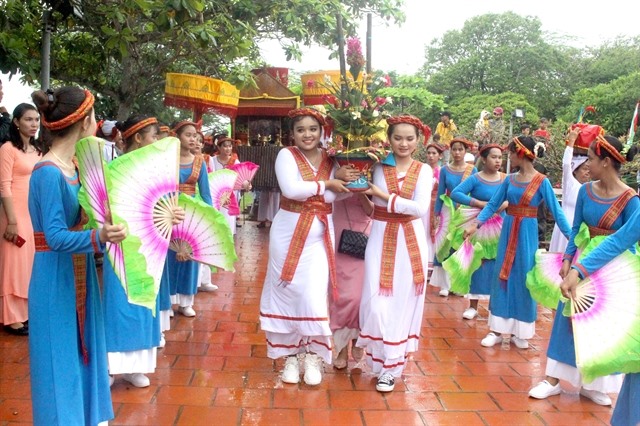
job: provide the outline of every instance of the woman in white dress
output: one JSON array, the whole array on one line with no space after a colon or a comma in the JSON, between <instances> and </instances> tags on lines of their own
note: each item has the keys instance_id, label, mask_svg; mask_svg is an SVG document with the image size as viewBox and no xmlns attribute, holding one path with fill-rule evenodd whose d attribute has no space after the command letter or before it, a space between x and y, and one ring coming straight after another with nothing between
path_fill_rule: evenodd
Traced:
<instances>
[{"instance_id":1,"label":"woman in white dress","mask_svg":"<svg viewBox=\"0 0 640 426\"><path fill-rule=\"evenodd\" d=\"M304 382L308 385L317 385L321 382L323 361L331 365L332 358L331 330L329 325L328 304L329 285L335 290L336 278L334 251L334 236L332 218L332 203L339 192L348 192L344 181L334 178L334 163L319 146L324 118L319 112L306 108L290 111L291 122L294 146L280 150L276 160L276 174L282 195L280 208L273 221L270 231L268 268L261 297L260 310L260 324L266 335L268 357L274 359L286 357L282 380L286 383L297 383L301 380L297 354L304 358ZM355 179L358 173L339 170L340 177Z\"/></svg>"},{"instance_id":2,"label":"woman in white dress","mask_svg":"<svg viewBox=\"0 0 640 426\"><path fill-rule=\"evenodd\" d=\"M413 160L412 155L425 126L415 117L407 115L389 118L387 135L393 152L381 164L374 166L372 187L365 193L373 196L374 210L372 227L365 255L365 273L360 311L361 331L356 346L364 348L367 363L378 376L376 388L379 392L389 392L393 390L396 378L401 376L409 353L417 351L424 306L426 277L429 257L426 233L422 220L429 212L434 173L428 165Z\"/></svg>"}]
</instances>

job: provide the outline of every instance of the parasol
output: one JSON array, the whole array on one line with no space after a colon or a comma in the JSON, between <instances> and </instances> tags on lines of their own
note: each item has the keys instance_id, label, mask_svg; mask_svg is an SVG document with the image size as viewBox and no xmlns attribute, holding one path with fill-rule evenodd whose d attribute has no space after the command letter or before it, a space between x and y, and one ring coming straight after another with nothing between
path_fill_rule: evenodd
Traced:
<instances>
[{"instance_id":1,"label":"parasol","mask_svg":"<svg viewBox=\"0 0 640 426\"><path fill-rule=\"evenodd\" d=\"M199 75L172 73L167 73L166 77L164 105L185 109L191 109L194 113L194 121L198 122L204 113L215 113L227 116L231 118L235 118L238 109L239 97L239 90L233 85L225 81Z\"/></svg>"}]
</instances>

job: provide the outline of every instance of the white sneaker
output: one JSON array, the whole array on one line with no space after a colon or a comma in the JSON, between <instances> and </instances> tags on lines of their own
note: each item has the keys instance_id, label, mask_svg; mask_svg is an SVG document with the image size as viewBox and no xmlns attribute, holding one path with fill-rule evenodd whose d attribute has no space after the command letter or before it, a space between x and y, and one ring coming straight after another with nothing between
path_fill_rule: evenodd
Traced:
<instances>
[{"instance_id":1,"label":"white sneaker","mask_svg":"<svg viewBox=\"0 0 640 426\"><path fill-rule=\"evenodd\" d=\"M441 289L438 294L439 294L439 296L443 297L447 297L449 294L449 290L445 289Z\"/></svg>"},{"instance_id":2,"label":"white sneaker","mask_svg":"<svg viewBox=\"0 0 640 426\"><path fill-rule=\"evenodd\" d=\"M282 381L285 383L295 384L299 382L300 379L299 364L297 356L293 355L286 358L285 365L281 377Z\"/></svg>"},{"instance_id":3,"label":"white sneaker","mask_svg":"<svg viewBox=\"0 0 640 426\"><path fill-rule=\"evenodd\" d=\"M561 393L561 387L559 381L555 386L550 384L547 380L543 380L534 387L529 391L529 396L533 398L540 399L545 399L550 396L557 395Z\"/></svg>"},{"instance_id":4,"label":"white sneaker","mask_svg":"<svg viewBox=\"0 0 640 426\"><path fill-rule=\"evenodd\" d=\"M304 364L305 370L304 377L304 381L307 385L314 386L320 384L322 380L322 372L323 362L321 358L314 354L306 354Z\"/></svg>"},{"instance_id":5,"label":"white sneaker","mask_svg":"<svg viewBox=\"0 0 640 426\"><path fill-rule=\"evenodd\" d=\"M164 348L166 345L166 341L164 333L161 333L161 335L159 343L158 348Z\"/></svg>"},{"instance_id":6,"label":"white sneaker","mask_svg":"<svg viewBox=\"0 0 640 426\"><path fill-rule=\"evenodd\" d=\"M471 307L468 307L464 312L462 316L464 319L471 320L477 317L478 313L476 309Z\"/></svg>"},{"instance_id":7,"label":"white sneaker","mask_svg":"<svg viewBox=\"0 0 640 426\"><path fill-rule=\"evenodd\" d=\"M123 374L122 376L124 380L130 383L134 386L140 388L148 387L150 385L150 381L148 377L141 373L135 373L131 374Z\"/></svg>"},{"instance_id":8,"label":"white sneaker","mask_svg":"<svg viewBox=\"0 0 640 426\"><path fill-rule=\"evenodd\" d=\"M173 318L175 316L175 312L172 308L169 310L169 314L170 318Z\"/></svg>"},{"instance_id":9,"label":"white sneaker","mask_svg":"<svg viewBox=\"0 0 640 426\"><path fill-rule=\"evenodd\" d=\"M612 402L609 396L603 392L581 388L579 394L589 399L595 403L599 405L606 406L611 406Z\"/></svg>"},{"instance_id":10,"label":"white sneaker","mask_svg":"<svg viewBox=\"0 0 640 426\"><path fill-rule=\"evenodd\" d=\"M179 309L180 312L183 316L188 317L195 317L196 315L196 313L194 309L190 306L182 307L182 305Z\"/></svg>"},{"instance_id":11,"label":"white sneaker","mask_svg":"<svg viewBox=\"0 0 640 426\"><path fill-rule=\"evenodd\" d=\"M210 283L206 283L208 284L202 284L198 289L199 291L208 292L213 292L217 290L218 290L219 287L217 285Z\"/></svg>"},{"instance_id":12,"label":"white sneaker","mask_svg":"<svg viewBox=\"0 0 640 426\"><path fill-rule=\"evenodd\" d=\"M512 335L511 340L517 348L524 349L525 349L529 348L529 344L528 340L524 339L521 339L515 336L513 336Z\"/></svg>"},{"instance_id":13,"label":"white sneaker","mask_svg":"<svg viewBox=\"0 0 640 426\"><path fill-rule=\"evenodd\" d=\"M393 391L395 384L395 379L389 372L384 373L378 378L376 386L376 390L380 392L389 392Z\"/></svg>"},{"instance_id":14,"label":"white sneaker","mask_svg":"<svg viewBox=\"0 0 640 426\"><path fill-rule=\"evenodd\" d=\"M482 339L481 344L484 347L492 347L498 343L502 342L502 337L495 334L495 333L491 332L489 333L488 333L486 337Z\"/></svg>"}]
</instances>

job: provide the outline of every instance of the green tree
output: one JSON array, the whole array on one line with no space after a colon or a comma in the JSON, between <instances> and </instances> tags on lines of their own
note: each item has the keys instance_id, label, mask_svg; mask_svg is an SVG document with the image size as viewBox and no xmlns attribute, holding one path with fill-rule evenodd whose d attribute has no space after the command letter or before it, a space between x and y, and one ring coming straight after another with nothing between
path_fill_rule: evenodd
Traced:
<instances>
[{"instance_id":1,"label":"green tree","mask_svg":"<svg viewBox=\"0 0 640 426\"><path fill-rule=\"evenodd\" d=\"M555 109L560 103L557 99L567 95L564 84L564 76L575 51L569 49L558 47L545 41L540 20L536 17L524 17L511 12L500 14L485 14L467 20L461 30L448 31L441 38L433 40L432 45L426 48L426 61L422 72L428 79L428 89L434 93L445 95L448 103L455 104L467 97L478 95L494 95L506 92L518 93L526 96L544 115L552 115Z\"/></svg>"},{"instance_id":2,"label":"green tree","mask_svg":"<svg viewBox=\"0 0 640 426\"><path fill-rule=\"evenodd\" d=\"M437 123L438 119L438 112L442 111L445 105L443 96L434 94L426 89L426 82L424 78L419 76L415 76L399 75L395 73L389 73L393 85L384 88L379 91L380 96L391 97L394 102L385 109L392 115L404 113L413 115L421 119L425 124L430 123Z\"/></svg>"},{"instance_id":3,"label":"green tree","mask_svg":"<svg viewBox=\"0 0 640 426\"><path fill-rule=\"evenodd\" d=\"M404 20L400 8L403 0L260 0L73 0L74 13L54 11L55 25L52 36L52 78L63 82L80 84L114 100L119 118L125 117L133 109L148 111L156 102L163 89L165 72L193 73L224 79L240 86L250 83L250 69L261 63L258 40L269 38L284 39L283 46L289 58L300 58L300 45L318 44L329 47L335 46L336 15L342 15L347 33L354 32L358 21L369 12L396 22ZM5 12L0 17L0 71L13 73L21 71L32 84L40 71L41 19L47 5L38 0L5 0Z\"/></svg>"}]
</instances>

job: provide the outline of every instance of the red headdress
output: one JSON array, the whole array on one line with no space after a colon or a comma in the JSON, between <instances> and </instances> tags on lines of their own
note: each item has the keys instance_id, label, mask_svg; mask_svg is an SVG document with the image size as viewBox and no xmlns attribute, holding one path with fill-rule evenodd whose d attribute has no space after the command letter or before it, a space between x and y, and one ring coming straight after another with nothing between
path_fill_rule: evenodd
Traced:
<instances>
[{"instance_id":1,"label":"red headdress","mask_svg":"<svg viewBox=\"0 0 640 426\"><path fill-rule=\"evenodd\" d=\"M84 91L85 95L85 99L78 108L78 109L71 114L57 121L51 122L46 121L44 117L41 118L42 125L49 130L54 131L66 128L74 124L84 118L91 110L94 104L94 96L90 91L85 89Z\"/></svg>"},{"instance_id":2,"label":"red headdress","mask_svg":"<svg viewBox=\"0 0 640 426\"><path fill-rule=\"evenodd\" d=\"M240 140L236 140L228 137L223 137L217 140L217 145L219 146L223 144L221 143L227 142L227 141L232 143L232 145L236 145L240 143L241 142Z\"/></svg>"},{"instance_id":3,"label":"red headdress","mask_svg":"<svg viewBox=\"0 0 640 426\"><path fill-rule=\"evenodd\" d=\"M465 138L461 137L455 137L450 141L449 146L452 146L455 142L462 143L466 148L470 148L473 146L473 142Z\"/></svg>"},{"instance_id":4,"label":"red headdress","mask_svg":"<svg viewBox=\"0 0 640 426\"><path fill-rule=\"evenodd\" d=\"M492 143L484 145L479 149L479 154L481 154L484 152L494 148L504 151L505 147L502 146L498 144Z\"/></svg>"},{"instance_id":5,"label":"red headdress","mask_svg":"<svg viewBox=\"0 0 640 426\"><path fill-rule=\"evenodd\" d=\"M320 112L314 109L310 108L300 108L289 111L288 116L292 118L304 116L310 116L317 120L321 126L326 126L326 121Z\"/></svg>"},{"instance_id":6,"label":"red headdress","mask_svg":"<svg viewBox=\"0 0 640 426\"><path fill-rule=\"evenodd\" d=\"M201 120L200 122L195 122L188 120L184 120L179 122L178 122L170 132L172 136L176 136L178 132L181 128L185 126L190 125L194 126L198 131L202 124Z\"/></svg>"},{"instance_id":7,"label":"red headdress","mask_svg":"<svg viewBox=\"0 0 640 426\"><path fill-rule=\"evenodd\" d=\"M390 126L398 124L408 124L412 125L417 128L419 132L423 134L425 138L425 142L431 135L431 130L429 126L423 124L421 120L414 116L406 114L397 116L391 117L386 120L388 125Z\"/></svg>"},{"instance_id":8,"label":"red headdress","mask_svg":"<svg viewBox=\"0 0 640 426\"><path fill-rule=\"evenodd\" d=\"M613 146L601 135L597 135L595 142L595 151L596 155L601 156L601 148L605 149L615 160L622 164L626 163L626 158Z\"/></svg>"},{"instance_id":9,"label":"red headdress","mask_svg":"<svg viewBox=\"0 0 640 426\"><path fill-rule=\"evenodd\" d=\"M536 158L536 154L531 151L520 141L518 137L514 137L513 141L515 145L516 153L519 157L521 157L525 156L530 159L533 160Z\"/></svg>"},{"instance_id":10,"label":"red headdress","mask_svg":"<svg viewBox=\"0 0 640 426\"><path fill-rule=\"evenodd\" d=\"M426 145L426 149L431 148L432 148L436 149L439 153L443 153L446 149L446 146L440 145L442 144L432 142Z\"/></svg>"},{"instance_id":11,"label":"red headdress","mask_svg":"<svg viewBox=\"0 0 640 426\"><path fill-rule=\"evenodd\" d=\"M145 127L159 123L155 117L150 117L140 121L129 128L122 132L122 136L125 140L134 135Z\"/></svg>"}]
</instances>

